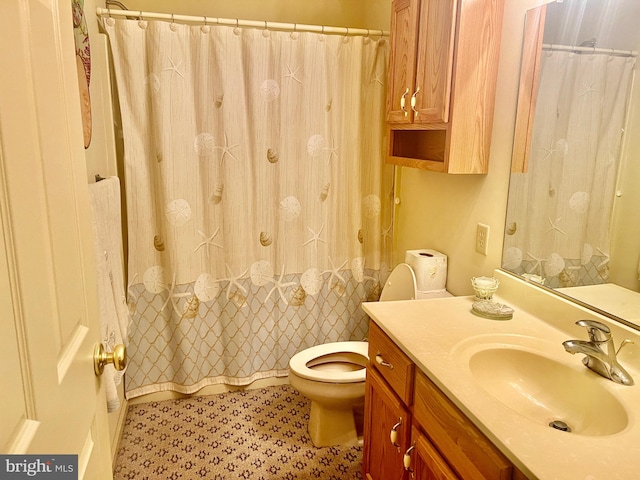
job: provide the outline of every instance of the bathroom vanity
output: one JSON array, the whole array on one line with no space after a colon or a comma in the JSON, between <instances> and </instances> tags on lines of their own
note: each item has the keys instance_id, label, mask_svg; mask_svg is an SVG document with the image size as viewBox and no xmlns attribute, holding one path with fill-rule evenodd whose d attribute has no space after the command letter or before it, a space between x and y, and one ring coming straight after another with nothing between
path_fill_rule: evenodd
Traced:
<instances>
[{"instance_id":1,"label":"bathroom vanity","mask_svg":"<svg viewBox=\"0 0 640 480\"><path fill-rule=\"evenodd\" d=\"M372 323L370 329L369 355L376 360L368 372L365 413L367 438L364 457L366 479L403 479L406 472L413 473L413 478L426 479L434 478L457 479L456 471L464 478L510 479L524 477L498 449L466 417L440 390L402 351L376 324ZM449 464L458 466L455 470Z\"/></svg>"},{"instance_id":2,"label":"bathroom vanity","mask_svg":"<svg viewBox=\"0 0 640 480\"><path fill-rule=\"evenodd\" d=\"M640 387L619 385L587 369L581 362L582 355L569 355L561 344L568 339L587 339L587 331L574 323L586 317L607 323L607 319L504 272L496 271L501 283L496 301L510 305L515 311L512 320L489 320L470 313L474 297L459 297L430 300L366 303L362 306L371 317L365 410L365 437L363 467L365 478L375 480L443 478L448 479L623 479L636 478L640 469L640 426L633 420L640 409ZM610 326L616 347L625 339L636 341L621 350L617 358L640 384L640 333L611 321ZM557 421L566 423L572 431L559 431Z\"/></svg>"}]
</instances>

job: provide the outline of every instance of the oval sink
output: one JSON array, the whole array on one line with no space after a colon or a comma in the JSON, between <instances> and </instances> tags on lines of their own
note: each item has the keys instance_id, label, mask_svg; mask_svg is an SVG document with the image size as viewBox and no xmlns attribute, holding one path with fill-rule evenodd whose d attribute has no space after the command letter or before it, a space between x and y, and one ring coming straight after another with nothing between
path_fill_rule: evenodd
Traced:
<instances>
[{"instance_id":1,"label":"oval sink","mask_svg":"<svg viewBox=\"0 0 640 480\"><path fill-rule=\"evenodd\" d=\"M518 413L541 425L548 425L551 421L559 420L567 424L573 433L584 435L599 436L614 434L624 429L628 424L628 416L623 404L601 384L605 380L598 377L586 368L578 370L547 357L530 351L513 348L500 347L481 350L473 353L469 359L469 367L473 376L483 388L501 402Z\"/></svg>"}]
</instances>

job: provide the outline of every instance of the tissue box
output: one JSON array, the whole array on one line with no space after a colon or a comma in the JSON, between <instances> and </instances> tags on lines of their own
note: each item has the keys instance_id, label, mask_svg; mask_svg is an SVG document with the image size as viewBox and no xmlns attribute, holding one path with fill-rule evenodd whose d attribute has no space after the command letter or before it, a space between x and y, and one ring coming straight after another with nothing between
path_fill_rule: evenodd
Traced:
<instances>
[{"instance_id":1,"label":"tissue box","mask_svg":"<svg viewBox=\"0 0 640 480\"><path fill-rule=\"evenodd\" d=\"M444 290L446 286L447 272L447 256L434 250L426 249L410 250L406 251L405 262L411 266L416 277L417 290L421 292L439 290Z\"/></svg>"}]
</instances>

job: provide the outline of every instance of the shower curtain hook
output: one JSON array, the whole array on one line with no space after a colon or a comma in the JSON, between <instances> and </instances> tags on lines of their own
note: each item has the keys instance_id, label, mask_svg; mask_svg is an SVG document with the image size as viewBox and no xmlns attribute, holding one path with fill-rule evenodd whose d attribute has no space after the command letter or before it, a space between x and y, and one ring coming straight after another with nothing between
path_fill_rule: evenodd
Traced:
<instances>
[{"instance_id":1,"label":"shower curtain hook","mask_svg":"<svg viewBox=\"0 0 640 480\"><path fill-rule=\"evenodd\" d=\"M349 34L349 27L346 27L346 32L344 36L347 37Z\"/></svg>"},{"instance_id":2,"label":"shower curtain hook","mask_svg":"<svg viewBox=\"0 0 640 480\"><path fill-rule=\"evenodd\" d=\"M171 22L172 24L175 23L174 17L174 13L171 13Z\"/></svg>"},{"instance_id":3,"label":"shower curtain hook","mask_svg":"<svg viewBox=\"0 0 640 480\"><path fill-rule=\"evenodd\" d=\"M204 18L204 24L201 28L202 33L207 34L210 32L210 28L208 24L208 20L206 15L202 18Z\"/></svg>"}]
</instances>

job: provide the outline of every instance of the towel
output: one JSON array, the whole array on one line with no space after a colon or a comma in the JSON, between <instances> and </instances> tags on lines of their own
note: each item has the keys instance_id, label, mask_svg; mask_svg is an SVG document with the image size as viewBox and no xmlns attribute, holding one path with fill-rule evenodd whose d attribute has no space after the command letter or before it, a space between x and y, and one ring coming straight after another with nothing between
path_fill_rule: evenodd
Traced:
<instances>
[{"instance_id":1,"label":"towel","mask_svg":"<svg viewBox=\"0 0 640 480\"><path fill-rule=\"evenodd\" d=\"M93 227L98 289L98 297L101 340L107 352L111 352L117 344L128 344L127 330L129 323L129 312L126 301L126 291L124 286L123 249L123 241L121 221L120 185L118 177L110 177L106 179L89 185L89 193L93 216ZM120 409L120 401L117 390L125 371L116 371L113 365L109 364L105 368L103 375L106 386L108 411L112 412Z\"/></svg>"}]
</instances>

